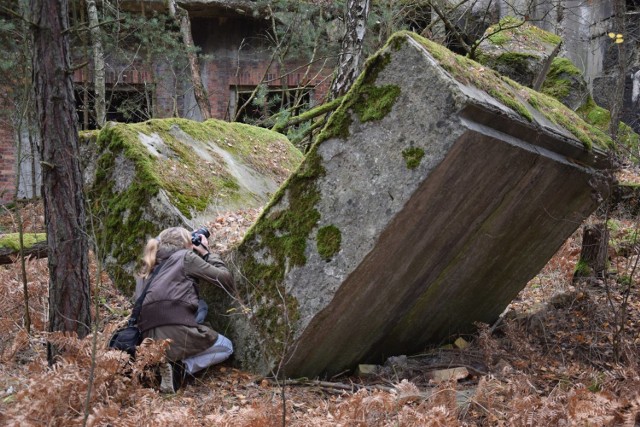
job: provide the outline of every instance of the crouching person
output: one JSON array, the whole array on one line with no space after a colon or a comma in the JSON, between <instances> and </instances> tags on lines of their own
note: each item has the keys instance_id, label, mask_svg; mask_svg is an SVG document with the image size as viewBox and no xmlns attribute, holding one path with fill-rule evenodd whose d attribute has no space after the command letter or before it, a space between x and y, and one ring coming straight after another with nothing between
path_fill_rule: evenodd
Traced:
<instances>
[{"instance_id":1,"label":"crouching person","mask_svg":"<svg viewBox=\"0 0 640 427\"><path fill-rule=\"evenodd\" d=\"M220 259L209 252L207 237L203 234L192 235L188 230L180 227L174 227L163 230L158 237L148 241L143 254L143 264L136 285L136 298L147 289L138 322L142 335L156 340L167 339L172 340L165 356L169 362L160 366L162 392L174 393L182 380L174 368L180 362L186 374L193 374L203 369L226 360L233 352L232 344L227 338L208 327L197 322L196 317L199 305L199 281L231 291L234 285L232 276L226 266Z\"/></svg>"}]
</instances>

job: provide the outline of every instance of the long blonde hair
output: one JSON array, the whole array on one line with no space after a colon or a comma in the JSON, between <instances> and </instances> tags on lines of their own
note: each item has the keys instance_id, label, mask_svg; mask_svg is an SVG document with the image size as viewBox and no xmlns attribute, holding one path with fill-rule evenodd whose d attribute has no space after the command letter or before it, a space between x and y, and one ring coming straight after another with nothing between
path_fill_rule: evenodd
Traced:
<instances>
[{"instance_id":1,"label":"long blonde hair","mask_svg":"<svg viewBox=\"0 0 640 427\"><path fill-rule=\"evenodd\" d=\"M160 249L171 251L187 248L191 245L191 235L189 231L182 227L171 227L162 231L157 238L149 239L144 249L143 253L142 262L143 264L140 270L140 276L145 279L148 277L155 266L157 262L157 254Z\"/></svg>"}]
</instances>

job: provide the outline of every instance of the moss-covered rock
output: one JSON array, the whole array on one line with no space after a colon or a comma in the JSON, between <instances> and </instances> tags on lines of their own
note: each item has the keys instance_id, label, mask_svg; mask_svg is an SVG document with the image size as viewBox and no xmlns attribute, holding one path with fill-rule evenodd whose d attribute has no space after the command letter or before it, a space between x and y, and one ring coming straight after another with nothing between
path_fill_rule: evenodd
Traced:
<instances>
[{"instance_id":1,"label":"moss-covered rock","mask_svg":"<svg viewBox=\"0 0 640 427\"><path fill-rule=\"evenodd\" d=\"M406 149L401 152L406 162L406 166L410 169L414 169L419 166L420 162L424 156L424 150L420 148L415 147L411 147Z\"/></svg>"},{"instance_id":2,"label":"moss-covered rock","mask_svg":"<svg viewBox=\"0 0 640 427\"><path fill-rule=\"evenodd\" d=\"M618 126L617 141L612 145L613 151L637 164L640 163L640 158L638 155L640 147L640 136L629 126L623 122L619 122ZM591 96L588 96L586 101L577 111L578 115L586 122L590 124L604 133L610 133L611 115L608 110L597 105Z\"/></svg>"},{"instance_id":3,"label":"moss-covered rock","mask_svg":"<svg viewBox=\"0 0 640 427\"><path fill-rule=\"evenodd\" d=\"M214 217L216 211L259 206L265 204L303 157L281 134L248 125L211 120L201 123L183 119L163 119L134 124L110 123L98 132L81 134L85 179L85 189L90 207L97 248L104 259L107 270L119 288L128 292L133 286L132 275L146 239L154 236L165 227L179 225L194 228Z\"/></svg>"},{"instance_id":4,"label":"moss-covered rock","mask_svg":"<svg viewBox=\"0 0 640 427\"><path fill-rule=\"evenodd\" d=\"M561 43L561 38L520 19L512 17L505 17L498 23L487 28L476 50L476 58L481 63L525 86L538 89L544 80L553 59L557 54Z\"/></svg>"},{"instance_id":5,"label":"moss-covered rock","mask_svg":"<svg viewBox=\"0 0 640 427\"><path fill-rule=\"evenodd\" d=\"M577 68L569 59L555 57L552 62L551 66L541 89L542 92L557 99L565 105L575 111L585 104L589 96L588 88L585 80L584 80L582 71Z\"/></svg>"}]
</instances>

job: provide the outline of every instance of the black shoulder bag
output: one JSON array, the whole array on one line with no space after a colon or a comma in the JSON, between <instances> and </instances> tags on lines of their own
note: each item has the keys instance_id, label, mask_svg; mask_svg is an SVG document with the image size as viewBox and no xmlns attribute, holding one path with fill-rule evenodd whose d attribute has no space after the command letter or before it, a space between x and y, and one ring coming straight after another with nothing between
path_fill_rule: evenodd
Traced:
<instances>
[{"instance_id":1,"label":"black shoulder bag","mask_svg":"<svg viewBox=\"0 0 640 427\"><path fill-rule=\"evenodd\" d=\"M140 314L143 302L150 285L153 279L160 269L160 266L156 266L143 291L136 301L130 317L128 321L127 326L116 331L111 338L109 342L109 348L115 349L127 352L130 356L135 357L136 348L142 341L142 334L137 325L137 321Z\"/></svg>"}]
</instances>

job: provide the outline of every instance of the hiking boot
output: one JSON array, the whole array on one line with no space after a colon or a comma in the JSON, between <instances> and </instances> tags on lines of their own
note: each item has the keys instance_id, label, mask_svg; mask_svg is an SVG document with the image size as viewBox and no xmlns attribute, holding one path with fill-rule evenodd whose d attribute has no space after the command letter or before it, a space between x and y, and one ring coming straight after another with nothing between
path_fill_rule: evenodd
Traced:
<instances>
[{"instance_id":1,"label":"hiking boot","mask_svg":"<svg viewBox=\"0 0 640 427\"><path fill-rule=\"evenodd\" d=\"M159 369L160 375L161 377L160 392L165 393L170 393L172 394L176 392L175 382L175 377L172 365L169 362L160 364Z\"/></svg>"},{"instance_id":2,"label":"hiking boot","mask_svg":"<svg viewBox=\"0 0 640 427\"><path fill-rule=\"evenodd\" d=\"M180 388L182 388L192 382L194 378L187 370L183 362L181 361L171 362L173 370L174 380L174 387L176 391Z\"/></svg>"}]
</instances>

